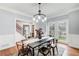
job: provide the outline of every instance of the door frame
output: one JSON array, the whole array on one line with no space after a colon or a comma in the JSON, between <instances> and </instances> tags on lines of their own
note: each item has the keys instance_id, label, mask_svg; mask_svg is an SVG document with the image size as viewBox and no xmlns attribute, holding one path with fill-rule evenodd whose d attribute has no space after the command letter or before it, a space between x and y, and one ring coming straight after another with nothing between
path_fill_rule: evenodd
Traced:
<instances>
[{"instance_id":1,"label":"door frame","mask_svg":"<svg viewBox=\"0 0 79 59\"><path fill-rule=\"evenodd\" d=\"M23 25L23 34L26 38L27 33L26 35L25 31L26 33L25 28L26 27L28 27L28 32L29 32L28 36L30 33L30 25Z\"/></svg>"},{"instance_id":2,"label":"door frame","mask_svg":"<svg viewBox=\"0 0 79 59\"><path fill-rule=\"evenodd\" d=\"M66 26L66 40L62 43L67 43L69 34L69 20L67 19L64 20L54 21L55 22L51 21L53 22L48 22L47 27L46 25L47 29L47 33L49 36L49 28L52 24L59 23L67 22L65 23L67 23ZM59 24L57 24L57 25L58 25Z\"/></svg>"}]
</instances>

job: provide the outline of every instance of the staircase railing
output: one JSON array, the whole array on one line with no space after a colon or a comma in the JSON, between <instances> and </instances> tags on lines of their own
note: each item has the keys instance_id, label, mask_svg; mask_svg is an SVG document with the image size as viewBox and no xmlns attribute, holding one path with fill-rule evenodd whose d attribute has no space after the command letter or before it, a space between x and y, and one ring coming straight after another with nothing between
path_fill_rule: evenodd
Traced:
<instances>
[{"instance_id":1,"label":"staircase railing","mask_svg":"<svg viewBox=\"0 0 79 59\"><path fill-rule=\"evenodd\" d=\"M23 29L20 25L16 23L16 31L20 33L22 36L23 34Z\"/></svg>"}]
</instances>

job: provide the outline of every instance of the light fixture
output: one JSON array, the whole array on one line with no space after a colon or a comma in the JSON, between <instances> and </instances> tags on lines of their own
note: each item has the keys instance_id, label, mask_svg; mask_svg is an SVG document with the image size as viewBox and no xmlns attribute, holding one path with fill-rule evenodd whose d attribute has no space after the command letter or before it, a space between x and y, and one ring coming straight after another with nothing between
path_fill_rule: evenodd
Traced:
<instances>
[{"instance_id":1,"label":"light fixture","mask_svg":"<svg viewBox=\"0 0 79 59\"><path fill-rule=\"evenodd\" d=\"M41 21L43 22L47 20L47 19L46 15L41 13L40 7L41 3L38 3L39 7L38 14L33 15L33 20L38 23L38 21L42 20Z\"/></svg>"}]
</instances>

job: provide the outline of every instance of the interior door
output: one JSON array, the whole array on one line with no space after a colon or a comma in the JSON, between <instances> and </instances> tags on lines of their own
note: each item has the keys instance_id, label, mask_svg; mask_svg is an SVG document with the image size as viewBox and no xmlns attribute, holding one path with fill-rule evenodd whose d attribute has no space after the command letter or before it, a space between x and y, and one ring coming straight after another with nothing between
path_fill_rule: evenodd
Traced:
<instances>
[{"instance_id":1,"label":"interior door","mask_svg":"<svg viewBox=\"0 0 79 59\"><path fill-rule=\"evenodd\" d=\"M23 25L23 35L27 38L30 34L30 26L28 25Z\"/></svg>"}]
</instances>

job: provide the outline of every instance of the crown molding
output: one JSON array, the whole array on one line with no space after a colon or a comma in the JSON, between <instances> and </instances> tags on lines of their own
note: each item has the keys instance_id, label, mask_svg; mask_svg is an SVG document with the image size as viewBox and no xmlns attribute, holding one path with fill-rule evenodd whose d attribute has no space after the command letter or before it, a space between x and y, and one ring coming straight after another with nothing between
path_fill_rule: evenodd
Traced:
<instances>
[{"instance_id":1,"label":"crown molding","mask_svg":"<svg viewBox=\"0 0 79 59\"><path fill-rule=\"evenodd\" d=\"M0 9L3 10L16 14L28 17L32 17L31 16L19 11L8 8L2 7L0 5Z\"/></svg>"},{"instance_id":2,"label":"crown molding","mask_svg":"<svg viewBox=\"0 0 79 59\"><path fill-rule=\"evenodd\" d=\"M75 8L71 9L68 11L60 14L52 17L48 17L48 19L53 18L59 17L62 16L67 15L71 13L79 10L79 6L78 8Z\"/></svg>"},{"instance_id":3,"label":"crown molding","mask_svg":"<svg viewBox=\"0 0 79 59\"><path fill-rule=\"evenodd\" d=\"M21 15L31 18L33 18L29 15L28 15L25 13L15 10L9 8L1 7L0 5L0 9L10 12ZM79 10L79 7L71 9L69 11L62 13L58 15L56 15L52 17L48 17L48 19L53 18L60 17L61 16L68 15L68 14L76 11Z\"/></svg>"},{"instance_id":4,"label":"crown molding","mask_svg":"<svg viewBox=\"0 0 79 59\"><path fill-rule=\"evenodd\" d=\"M71 9L66 13L68 14L79 10L79 7Z\"/></svg>"},{"instance_id":5,"label":"crown molding","mask_svg":"<svg viewBox=\"0 0 79 59\"><path fill-rule=\"evenodd\" d=\"M20 18L15 18L16 22L18 20L22 22L27 22L32 23L32 21L31 20L27 20Z\"/></svg>"}]
</instances>

